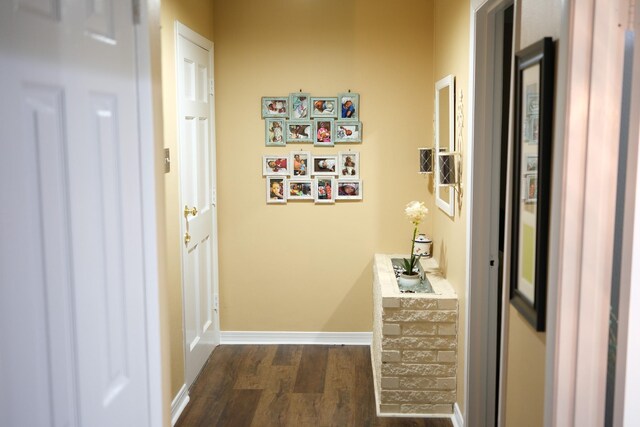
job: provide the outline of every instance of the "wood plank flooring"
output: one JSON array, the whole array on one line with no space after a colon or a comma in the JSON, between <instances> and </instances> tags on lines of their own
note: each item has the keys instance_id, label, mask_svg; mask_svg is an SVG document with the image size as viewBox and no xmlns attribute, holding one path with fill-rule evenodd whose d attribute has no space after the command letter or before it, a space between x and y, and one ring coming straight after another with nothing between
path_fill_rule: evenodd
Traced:
<instances>
[{"instance_id":1,"label":"wood plank flooring","mask_svg":"<svg viewBox=\"0 0 640 427\"><path fill-rule=\"evenodd\" d=\"M190 391L190 402L177 422L176 427L269 427L273 426L302 427L334 426L339 427L399 427L403 426L452 427L450 419L397 418L376 416L374 393L369 348L365 346L273 345L222 345L217 347Z\"/></svg>"}]
</instances>

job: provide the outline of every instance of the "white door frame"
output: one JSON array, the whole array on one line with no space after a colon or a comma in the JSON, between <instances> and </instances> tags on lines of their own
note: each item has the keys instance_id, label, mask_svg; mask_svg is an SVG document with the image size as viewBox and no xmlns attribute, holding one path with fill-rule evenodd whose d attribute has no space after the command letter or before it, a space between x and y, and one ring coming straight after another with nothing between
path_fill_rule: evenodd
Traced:
<instances>
[{"instance_id":1,"label":"white door frame","mask_svg":"<svg viewBox=\"0 0 640 427\"><path fill-rule=\"evenodd\" d=\"M466 205L467 213L467 327L465 389L465 418L470 425L483 425L492 426L499 415L495 413L496 387L496 365L499 357L496 340L498 328L497 301L500 296L497 289L498 277L502 272L498 270L499 248L497 232L499 226L495 185L499 183L500 146L502 114L502 53L501 14L514 0L484 0L471 5L470 44L471 63L469 131L467 151L470 157L467 184L469 201ZM503 308L501 334L502 349L506 336L505 307L509 308L503 297ZM504 264L508 265L508 229L504 234L507 241ZM501 357L503 366L500 372L501 384L503 379L505 357ZM507 179L507 196L511 187ZM501 400L504 387L500 386ZM510 221L507 214L505 225ZM513 44L517 40L514 33ZM494 259L494 266L489 264Z\"/></svg>"},{"instance_id":2,"label":"white door frame","mask_svg":"<svg viewBox=\"0 0 640 427\"><path fill-rule=\"evenodd\" d=\"M216 150L215 127L215 96L210 96L210 133L209 137L211 157L212 189L213 194L211 195L212 209L212 255L211 266L213 271L211 275L213 284L212 303L214 310L214 318L215 346L220 345L219 296L218 251L217 210ZM210 91L213 91L214 55L214 46L212 42L176 20L175 25L175 36L176 58L180 58L179 45L179 38L182 37L190 41L208 51L210 69L212 74ZM179 92L176 97L177 103L177 137L178 145L177 156L180 163L180 140L181 118ZM181 278L183 293L183 346L186 334L184 287L184 258L181 254ZM179 203L177 207L181 221L180 229L184 231L184 207ZM187 383L187 349L185 345L184 349L185 365L185 383L187 390L192 384ZM178 177L179 200L182 201L181 173ZM180 75L178 68L181 64L176 59L176 76Z\"/></svg>"},{"instance_id":3,"label":"white door frame","mask_svg":"<svg viewBox=\"0 0 640 427\"><path fill-rule=\"evenodd\" d=\"M565 5L562 15L562 31L558 57L559 89L555 119L559 124L554 131L554 155L549 265L549 288L547 310L547 364L545 394L545 426L600 426L604 424L606 374L615 215L615 185L617 178L624 53L624 33L628 24L629 0L596 0L592 2L575 2ZM605 140L610 142L604 150L601 144Z\"/></svg>"},{"instance_id":4,"label":"white door frame","mask_svg":"<svg viewBox=\"0 0 640 427\"><path fill-rule=\"evenodd\" d=\"M138 86L138 110L139 118L142 201L142 221L145 264L144 268L146 300L149 408L151 425L156 426L168 425L170 418L169 409L170 403L169 365L162 363L163 352L161 324L161 306L166 306L167 301L161 297L160 289L164 284L165 278L164 267L166 259L164 252L159 249L163 234L159 232L159 213L163 212L164 200L164 180L162 163L163 143L161 75L160 20L160 0L149 0L139 3L140 22L135 28L137 51L136 59Z\"/></svg>"}]
</instances>

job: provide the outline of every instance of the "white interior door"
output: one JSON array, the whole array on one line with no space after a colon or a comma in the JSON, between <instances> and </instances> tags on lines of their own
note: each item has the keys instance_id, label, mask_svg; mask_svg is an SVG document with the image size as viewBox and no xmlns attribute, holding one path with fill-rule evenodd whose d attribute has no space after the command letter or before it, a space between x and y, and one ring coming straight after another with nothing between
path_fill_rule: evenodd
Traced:
<instances>
[{"instance_id":1,"label":"white interior door","mask_svg":"<svg viewBox=\"0 0 640 427\"><path fill-rule=\"evenodd\" d=\"M185 384L190 386L204 365L213 349L219 342L219 325L216 306L217 284L217 245L215 191L215 156L213 94L213 44L181 24L176 22L177 38L177 60L179 133L182 231L183 288L185 343Z\"/></svg>"},{"instance_id":2,"label":"white interior door","mask_svg":"<svg viewBox=\"0 0 640 427\"><path fill-rule=\"evenodd\" d=\"M150 422L141 195L135 31L131 2L110 0L15 0L0 2L0 140L2 148L0 159L0 394L0 426L150 426Z\"/></svg>"}]
</instances>

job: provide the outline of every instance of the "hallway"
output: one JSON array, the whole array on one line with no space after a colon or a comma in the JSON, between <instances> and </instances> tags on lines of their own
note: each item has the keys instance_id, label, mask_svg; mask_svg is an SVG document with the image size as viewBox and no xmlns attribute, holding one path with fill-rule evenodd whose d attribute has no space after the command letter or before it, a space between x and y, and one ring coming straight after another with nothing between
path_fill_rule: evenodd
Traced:
<instances>
[{"instance_id":1,"label":"hallway","mask_svg":"<svg viewBox=\"0 0 640 427\"><path fill-rule=\"evenodd\" d=\"M451 420L445 419L404 418L377 418L376 414L369 347L363 346L284 345L224 345L217 347L190 392L191 400L176 425L178 427L207 426L252 426L257 427L280 426L302 427L329 426L374 426L378 427L405 426L446 427L452 426Z\"/></svg>"}]
</instances>

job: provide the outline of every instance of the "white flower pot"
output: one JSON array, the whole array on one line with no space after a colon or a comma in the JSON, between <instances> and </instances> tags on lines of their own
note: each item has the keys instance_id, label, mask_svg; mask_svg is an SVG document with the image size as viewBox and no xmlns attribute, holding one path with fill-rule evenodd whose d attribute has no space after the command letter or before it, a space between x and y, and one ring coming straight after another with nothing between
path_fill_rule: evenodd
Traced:
<instances>
[{"instance_id":1,"label":"white flower pot","mask_svg":"<svg viewBox=\"0 0 640 427\"><path fill-rule=\"evenodd\" d=\"M415 287L416 286L420 283L421 279L419 274L412 275L408 275L403 273L399 276L398 280L398 284L400 289L407 288Z\"/></svg>"}]
</instances>

